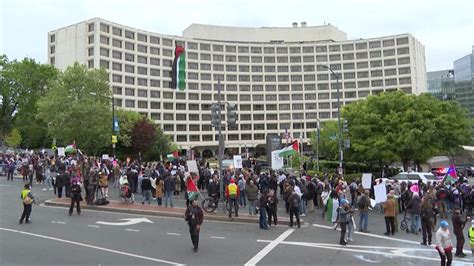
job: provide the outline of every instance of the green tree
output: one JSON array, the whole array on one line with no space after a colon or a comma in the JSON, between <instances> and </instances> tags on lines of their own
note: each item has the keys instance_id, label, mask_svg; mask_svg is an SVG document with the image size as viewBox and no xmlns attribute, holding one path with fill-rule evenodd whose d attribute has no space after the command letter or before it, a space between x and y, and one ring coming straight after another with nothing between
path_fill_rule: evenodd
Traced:
<instances>
[{"instance_id":1,"label":"green tree","mask_svg":"<svg viewBox=\"0 0 474 266\"><path fill-rule=\"evenodd\" d=\"M142 119L142 115L140 113L133 111L118 109L120 110L116 110L116 116L118 119L120 127L120 131L118 135L118 141L116 151L117 157L123 157L126 155L131 155L134 153L132 147L132 132L137 122Z\"/></svg>"},{"instance_id":2,"label":"green tree","mask_svg":"<svg viewBox=\"0 0 474 266\"><path fill-rule=\"evenodd\" d=\"M178 146L174 143L171 136L169 135L164 134L164 133L160 126L156 125L156 129L154 142L151 149L148 154L145 155L151 160L157 160L165 156L170 153L175 151L178 150Z\"/></svg>"},{"instance_id":3,"label":"green tree","mask_svg":"<svg viewBox=\"0 0 474 266\"><path fill-rule=\"evenodd\" d=\"M43 144L45 135L36 133L44 132L45 126L43 122L36 119L35 115L37 111L37 102L40 97L45 94L52 82L56 80L59 72L54 66L38 63L32 59L26 58L21 61L9 61L6 55L1 55L0 61L0 140L9 132L12 127L18 128L24 136L24 140L27 147L37 147ZM34 128L40 128L43 130L37 130ZM37 138L33 142L32 138Z\"/></svg>"},{"instance_id":4,"label":"green tree","mask_svg":"<svg viewBox=\"0 0 474 266\"><path fill-rule=\"evenodd\" d=\"M460 145L468 143L471 137L470 124L466 111L455 102L443 102L427 94L418 95L409 95L399 91L390 93L383 93L345 106L342 111L342 116L348 120L349 128L348 136L351 141L351 157L356 160L371 165L375 163L381 166L386 166L397 160L401 160L406 168L411 161L420 164L432 156L445 153L450 154L460 151Z\"/></svg>"},{"instance_id":5,"label":"green tree","mask_svg":"<svg viewBox=\"0 0 474 266\"><path fill-rule=\"evenodd\" d=\"M22 141L22 137L20 132L18 129L14 128L6 137L6 141L7 145L11 147L16 149L20 144Z\"/></svg>"},{"instance_id":6,"label":"green tree","mask_svg":"<svg viewBox=\"0 0 474 266\"><path fill-rule=\"evenodd\" d=\"M79 149L89 154L96 154L104 148L110 145L111 132L110 125L112 120L111 103L111 92L109 86L107 72L103 69L95 69L89 70L83 65L76 63L72 66L67 68L57 81L53 83L50 89L38 102L38 117L47 123L48 127L48 133L51 137L56 138L58 145L65 145L75 141Z\"/></svg>"},{"instance_id":7,"label":"green tree","mask_svg":"<svg viewBox=\"0 0 474 266\"><path fill-rule=\"evenodd\" d=\"M319 146L319 156L323 158L327 158L329 160L338 160L338 132L337 121L325 121L321 123ZM310 136L312 145L311 146L316 154L317 140L317 136L315 131Z\"/></svg>"}]
</instances>

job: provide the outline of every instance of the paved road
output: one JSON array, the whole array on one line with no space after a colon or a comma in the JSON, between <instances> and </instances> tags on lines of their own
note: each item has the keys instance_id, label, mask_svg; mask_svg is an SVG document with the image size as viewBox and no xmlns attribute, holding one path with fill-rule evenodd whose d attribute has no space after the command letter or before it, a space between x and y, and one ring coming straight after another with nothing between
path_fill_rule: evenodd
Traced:
<instances>
[{"instance_id":1,"label":"paved road","mask_svg":"<svg viewBox=\"0 0 474 266\"><path fill-rule=\"evenodd\" d=\"M331 229L320 217L320 213L308 216L306 220L312 222L299 229L280 226L267 231L258 230L258 225L242 223L205 221L201 233L200 250L193 254L187 226L183 219L136 215L86 210L80 216L74 215L69 217L66 209L38 204L33 206L32 224L18 225L18 218L21 213L19 195L22 186L21 181L6 182L3 178L0 182L0 194L3 198L0 202L0 265L133 265L174 265L179 264L196 265L257 264L264 265L366 265L370 264L397 265L438 265L438 257L433 248L419 245L420 236L399 233L394 237L383 237L382 215L373 213L370 217L370 234L356 233L353 243L343 248L338 245L339 232ZM117 226L102 223L124 223L126 218L146 218L153 223L141 223L133 225ZM52 193L36 186L32 189L40 201L50 198ZM473 265L472 256L462 260L457 260L453 265Z\"/></svg>"}]
</instances>

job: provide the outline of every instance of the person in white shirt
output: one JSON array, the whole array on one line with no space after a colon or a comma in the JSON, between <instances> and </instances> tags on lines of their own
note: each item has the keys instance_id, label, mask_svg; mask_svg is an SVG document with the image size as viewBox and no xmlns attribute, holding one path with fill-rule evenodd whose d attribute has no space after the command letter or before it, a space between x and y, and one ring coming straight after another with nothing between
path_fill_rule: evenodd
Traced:
<instances>
[{"instance_id":1,"label":"person in white shirt","mask_svg":"<svg viewBox=\"0 0 474 266\"><path fill-rule=\"evenodd\" d=\"M437 230L436 235L436 248L440 256L441 262L441 266L450 266L452 261L452 249L453 249L451 240L450 238L449 225L447 221L444 220L440 222L440 228Z\"/></svg>"}]
</instances>

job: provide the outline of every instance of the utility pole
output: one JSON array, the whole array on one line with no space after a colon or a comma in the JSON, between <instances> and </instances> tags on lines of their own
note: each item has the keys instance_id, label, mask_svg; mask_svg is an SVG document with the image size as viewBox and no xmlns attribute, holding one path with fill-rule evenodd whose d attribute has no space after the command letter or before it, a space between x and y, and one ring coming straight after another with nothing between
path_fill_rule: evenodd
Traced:
<instances>
[{"instance_id":1,"label":"utility pole","mask_svg":"<svg viewBox=\"0 0 474 266\"><path fill-rule=\"evenodd\" d=\"M217 122L218 130L219 147L218 152L218 168L220 184L220 197L223 201L224 197L224 177L222 173L222 160L224 148L225 146L224 141L222 137L222 129L221 120L222 116L221 103L221 84L219 79L218 81L218 124Z\"/></svg>"}]
</instances>

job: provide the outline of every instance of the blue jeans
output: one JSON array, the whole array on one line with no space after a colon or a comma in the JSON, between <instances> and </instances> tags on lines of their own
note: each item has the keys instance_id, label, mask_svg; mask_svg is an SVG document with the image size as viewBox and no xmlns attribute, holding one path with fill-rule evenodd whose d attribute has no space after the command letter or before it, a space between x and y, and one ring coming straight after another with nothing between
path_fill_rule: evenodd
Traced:
<instances>
[{"instance_id":1,"label":"blue jeans","mask_svg":"<svg viewBox=\"0 0 474 266\"><path fill-rule=\"evenodd\" d=\"M349 221L347 225L347 229L345 237L347 240L352 239L353 234L354 230L354 226L352 220L349 220Z\"/></svg>"},{"instance_id":2,"label":"blue jeans","mask_svg":"<svg viewBox=\"0 0 474 266\"><path fill-rule=\"evenodd\" d=\"M266 209L264 208L260 208L259 211L260 215L259 220L259 225L260 229L268 229L267 218Z\"/></svg>"},{"instance_id":3,"label":"blue jeans","mask_svg":"<svg viewBox=\"0 0 474 266\"><path fill-rule=\"evenodd\" d=\"M412 214L411 217L411 232L414 233L418 233L420 225L420 215L418 214Z\"/></svg>"},{"instance_id":4,"label":"blue jeans","mask_svg":"<svg viewBox=\"0 0 474 266\"><path fill-rule=\"evenodd\" d=\"M169 199L170 206L173 207L173 203L172 199L173 195L173 191L165 191L165 207L169 206L168 205L168 201Z\"/></svg>"},{"instance_id":5,"label":"blue jeans","mask_svg":"<svg viewBox=\"0 0 474 266\"><path fill-rule=\"evenodd\" d=\"M245 192L244 190L240 190L239 199L239 205L244 206L246 206L246 201Z\"/></svg>"},{"instance_id":6,"label":"blue jeans","mask_svg":"<svg viewBox=\"0 0 474 266\"><path fill-rule=\"evenodd\" d=\"M143 202L148 201L148 204L150 204L151 196L151 190L142 190L143 200L142 198L142 203L145 203Z\"/></svg>"},{"instance_id":7,"label":"blue jeans","mask_svg":"<svg viewBox=\"0 0 474 266\"><path fill-rule=\"evenodd\" d=\"M359 226L359 230L367 231L368 221L368 212L360 212Z\"/></svg>"},{"instance_id":8,"label":"blue jeans","mask_svg":"<svg viewBox=\"0 0 474 266\"><path fill-rule=\"evenodd\" d=\"M251 215L255 215L256 213L256 208L255 201L251 201L247 202L249 203L249 214Z\"/></svg>"},{"instance_id":9,"label":"blue jeans","mask_svg":"<svg viewBox=\"0 0 474 266\"><path fill-rule=\"evenodd\" d=\"M300 214L305 214L306 212L306 205L307 201L305 196L302 196L301 199L300 210Z\"/></svg>"}]
</instances>

